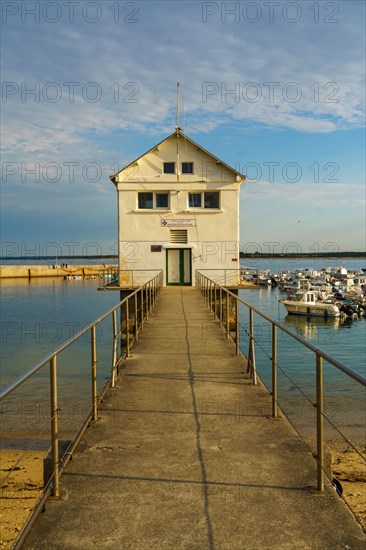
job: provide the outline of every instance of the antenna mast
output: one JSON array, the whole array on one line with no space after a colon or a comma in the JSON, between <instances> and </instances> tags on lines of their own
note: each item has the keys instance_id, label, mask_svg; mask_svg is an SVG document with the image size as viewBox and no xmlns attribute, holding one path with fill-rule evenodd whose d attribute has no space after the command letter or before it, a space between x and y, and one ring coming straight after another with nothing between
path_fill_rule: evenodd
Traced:
<instances>
[{"instance_id":1,"label":"antenna mast","mask_svg":"<svg viewBox=\"0 0 366 550\"><path fill-rule=\"evenodd\" d=\"M180 91L180 85L178 81L177 83L177 87L176 106L176 125L175 127L177 131L179 128L179 109Z\"/></svg>"},{"instance_id":2,"label":"antenna mast","mask_svg":"<svg viewBox=\"0 0 366 550\"><path fill-rule=\"evenodd\" d=\"M180 90L180 86L178 81L177 83L177 87L176 108L176 127L175 125L176 131L176 171L175 169L176 173L177 183L179 180L179 168L180 164L179 153L179 108Z\"/></svg>"}]
</instances>

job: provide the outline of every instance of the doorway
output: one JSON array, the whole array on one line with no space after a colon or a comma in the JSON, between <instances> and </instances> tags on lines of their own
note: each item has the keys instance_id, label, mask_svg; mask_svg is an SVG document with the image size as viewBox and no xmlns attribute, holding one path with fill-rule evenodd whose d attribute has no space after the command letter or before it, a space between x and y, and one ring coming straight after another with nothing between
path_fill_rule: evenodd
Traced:
<instances>
[{"instance_id":1,"label":"doorway","mask_svg":"<svg viewBox=\"0 0 366 550\"><path fill-rule=\"evenodd\" d=\"M166 249L166 285L183 285L190 286L192 283L192 272L191 249L180 249Z\"/></svg>"}]
</instances>

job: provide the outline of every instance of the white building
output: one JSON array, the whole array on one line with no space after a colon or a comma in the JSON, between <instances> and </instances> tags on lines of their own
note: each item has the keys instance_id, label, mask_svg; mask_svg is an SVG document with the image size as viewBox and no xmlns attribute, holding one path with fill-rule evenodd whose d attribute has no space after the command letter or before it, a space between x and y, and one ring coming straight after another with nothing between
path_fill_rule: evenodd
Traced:
<instances>
[{"instance_id":1,"label":"white building","mask_svg":"<svg viewBox=\"0 0 366 550\"><path fill-rule=\"evenodd\" d=\"M133 270L136 282L139 274L148 275L145 270L163 270L165 285L195 285L195 270L214 270L211 274L238 275L239 263L239 198L240 186L245 177L186 136L178 127L175 132L111 177L118 191L118 226L120 286L129 282Z\"/></svg>"}]
</instances>

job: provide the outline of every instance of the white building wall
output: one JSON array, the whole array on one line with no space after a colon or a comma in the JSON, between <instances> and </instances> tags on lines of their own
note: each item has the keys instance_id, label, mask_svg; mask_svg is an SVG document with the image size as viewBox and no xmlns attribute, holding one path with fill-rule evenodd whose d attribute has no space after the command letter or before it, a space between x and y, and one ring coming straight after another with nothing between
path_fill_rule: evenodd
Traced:
<instances>
[{"instance_id":1,"label":"white building wall","mask_svg":"<svg viewBox=\"0 0 366 550\"><path fill-rule=\"evenodd\" d=\"M190 248L192 252L192 284L195 285L195 270L231 270L225 273L221 271L220 277L225 276L226 280L236 274L239 267L239 195L240 183L236 172L221 164L214 158L180 136L177 155L177 140L175 136L138 160L138 163L120 172L117 177L119 220L119 269L127 277L130 270L136 271L160 269L164 270L164 285L166 281L166 248ZM169 192L170 198L169 209L138 209L138 192L160 192ZM189 208L188 193L205 191L220 191L220 209ZM174 162L180 167L182 162L194 162L194 174L163 174L163 162ZM187 244L170 244L170 229L187 229ZM162 226L162 220L182 220L192 226L173 227ZM151 245L162 245L162 252L151 252Z\"/></svg>"}]
</instances>

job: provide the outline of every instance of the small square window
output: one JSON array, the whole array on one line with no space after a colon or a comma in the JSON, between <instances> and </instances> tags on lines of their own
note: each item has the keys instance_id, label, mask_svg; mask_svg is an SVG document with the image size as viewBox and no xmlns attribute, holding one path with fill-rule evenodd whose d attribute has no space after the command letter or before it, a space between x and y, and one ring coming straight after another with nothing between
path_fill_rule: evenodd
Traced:
<instances>
[{"instance_id":1,"label":"small square window","mask_svg":"<svg viewBox=\"0 0 366 550\"><path fill-rule=\"evenodd\" d=\"M169 204L169 198L168 193L157 193L156 196L156 208L164 209L168 208Z\"/></svg>"},{"instance_id":2,"label":"small square window","mask_svg":"<svg viewBox=\"0 0 366 550\"><path fill-rule=\"evenodd\" d=\"M141 209L152 209L153 207L153 193L152 193L140 192L142 193L138 193L138 208Z\"/></svg>"},{"instance_id":3,"label":"small square window","mask_svg":"<svg viewBox=\"0 0 366 550\"><path fill-rule=\"evenodd\" d=\"M200 208L202 205L202 197L201 193L189 193L189 207L192 208Z\"/></svg>"},{"instance_id":4,"label":"small square window","mask_svg":"<svg viewBox=\"0 0 366 550\"><path fill-rule=\"evenodd\" d=\"M175 172L175 163L173 162L164 162L164 173L167 174L174 174Z\"/></svg>"},{"instance_id":5,"label":"small square window","mask_svg":"<svg viewBox=\"0 0 366 550\"><path fill-rule=\"evenodd\" d=\"M217 209L219 209L219 192L205 192L204 195L204 208Z\"/></svg>"},{"instance_id":6,"label":"small square window","mask_svg":"<svg viewBox=\"0 0 366 550\"><path fill-rule=\"evenodd\" d=\"M193 174L193 162L182 162L182 174Z\"/></svg>"}]
</instances>

